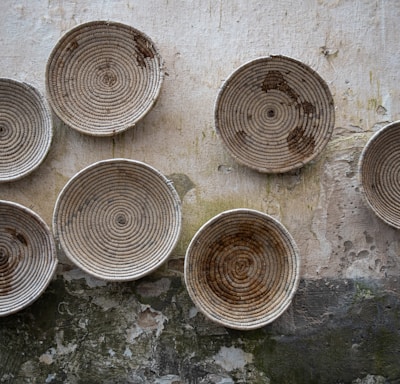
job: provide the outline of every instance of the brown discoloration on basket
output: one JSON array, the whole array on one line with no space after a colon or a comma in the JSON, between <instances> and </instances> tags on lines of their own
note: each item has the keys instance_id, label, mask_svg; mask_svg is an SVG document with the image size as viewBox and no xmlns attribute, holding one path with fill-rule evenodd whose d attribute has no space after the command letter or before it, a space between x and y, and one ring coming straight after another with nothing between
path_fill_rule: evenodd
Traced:
<instances>
[{"instance_id":1,"label":"brown discoloration on basket","mask_svg":"<svg viewBox=\"0 0 400 384\"><path fill-rule=\"evenodd\" d=\"M304 128L298 126L291 131L290 131L288 135L287 140L288 147L291 152L299 153L305 156L309 156L314 153L315 145L315 138L311 135L307 135Z\"/></svg>"},{"instance_id":2,"label":"brown discoloration on basket","mask_svg":"<svg viewBox=\"0 0 400 384\"><path fill-rule=\"evenodd\" d=\"M300 104L303 110L305 115L308 115L315 114L315 110L316 110L315 106L311 103L307 101L303 101L305 102L301 102Z\"/></svg>"},{"instance_id":3,"label":"brown discoloration on basket","mask_svg":"<svg viewBox=\"0 0 400 384\"><path fill-rule=\"evenodd\" d=\"M75 40L71 40L73 41L69 42L66 48L67 53L68 52L71 52L75 50L79 45L77 41Z\"/></svg>"},{"instance_id":4,"label":"brown discoloration on basket","mask_svg":"<svg viewBox=\"0 0 400 384\"><path fill-rule=\"evenodd\" d=\"M279 71L274 70L268 72L262 84L262 90L266 92L270 90L278 90L288 95L293 101L297 102L299 96L288 84L283 74Z\"/></svg>"},{"instance_id":5,"label":"brown discoloration on basket","mask_svg":"<svg viewBox=\"0 0 400 384\"><path fill-rule=\"evenodd\" d=\"M207 285L207 289L218 294L219 297L234 307L239 307L257 305L262 301L268 300L273 296L278 285L280 276L276 275L267 282L263 280L268 268L268 264L267 260L271 257L275 260L281 259L287 252L280 238L272 237L267 242L264 238L257 236L257 225L250 223L238 223L236 233L224 235L208 248L208 254L205 258L203 267L203 271ZM255 264L262 264L262 268L254 268ZM246 297L242 297L244 292L246 296L252 295L252 298ZM243 251L243 255L239 254Z\"/></svg>"},{"instance_id":6,"label":"brown discoloration on basket","mask_svg":"<svg viewBox=\"0 0 400 384\"><path fill-rule=\"evenodd\" d=\"M146 65L145 59L148 58L153 59L154 57L154 53L152 50L152 48L144 37L139 35L135 35L137 36L134 36L134 40L136 43L136 49L137 49L139 53L137 56L137 61L139 66L143 68L147 66Z\"/></svg>"},{"instance_id":7,"label":"brown discoloration on basket","mask_svg":"<svg viewBox=\"0 0 400 384\"><path fill-rule=\"evenodd\" d=\"M4 230L12 236L12 237L23 245L26 246L28 245L28 242L25 236L21 233L17 232L17 230L13 228L5 228Z\"/></svg>"},{"instance_id":8,"label":"brown discoloration on basket","mask_svg":"<svg viewBox=\"0 0 400 384\"><path fill-rule=\"evenodd\" d=\"M4 296L11 292L12 288L12 284L13 276L14 272L18 265L20 257L16 260L12 260L9 254L4 250L0 248L0 296Z\"/></svg>"},{"instance_id":9,"label":"brown discoloration on basket","mask_svg":"<svg viewBox=\"0 0 400 384\"><path fill-rule=\"evenodd\" d=\"M21 260L21 255L22 254L18 253L17 257L13 256L8 253L6 249L0 249L0 295L5 295L11 292L12 286L13 275ZM15 241L19 246L28 247L28 240L23 234L19 232L14 228L7 227L3 229L10 237L10 241L13 242Z\"/></svg>"},{"instance_id":10,"label":"brown discoloration on basket","mask_svg":"<svg viewBox=\"0 0 400 384\"><path fill-rule=\"evenodd\" d=\"M248 134L243 130L239 130L241 131L236 132L236 134L235 134L237 139L243 142L246 142L247 140Z\"/></svg>"}]
</instances>

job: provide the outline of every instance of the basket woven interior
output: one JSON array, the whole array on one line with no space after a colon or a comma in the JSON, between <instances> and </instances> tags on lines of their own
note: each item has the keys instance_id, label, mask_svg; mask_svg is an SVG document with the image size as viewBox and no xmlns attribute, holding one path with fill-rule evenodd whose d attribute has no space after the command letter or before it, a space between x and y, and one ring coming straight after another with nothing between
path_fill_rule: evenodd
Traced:
<instances>
[{"instance_id":1,"label":"basket woven interior","mask_svg":"<svg viewBox=\"0 0 400 384\"><path fill-rule=\"evenodd\" d=\"M185 281L190 296L200 311L210 319L226 327L245 330L262 327L279 317L288 307L297 288L299 276L299 259L297 247L289 233L278 221L261 212L245 209L237 209L223 212L204 224L194 236L187 250L185 258Z\"/></svg>"}]
</instances>

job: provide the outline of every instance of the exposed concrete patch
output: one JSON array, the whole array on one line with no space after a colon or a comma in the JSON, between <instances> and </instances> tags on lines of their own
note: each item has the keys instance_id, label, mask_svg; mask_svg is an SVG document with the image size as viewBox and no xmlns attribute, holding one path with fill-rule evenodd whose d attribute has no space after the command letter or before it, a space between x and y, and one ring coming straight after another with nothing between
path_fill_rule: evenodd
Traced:
<instances>
[{"instance_id":1,"label":"exposed concrete patch","mask_svg":"<svg viewBox=\"0 0 400 384\"><path fill-rule=\"evenodd\" d=\"M39 359L40 362L45 364L48 365L52 364L54 361L54 356L56 355L56 351L55 348L50 348L48 351L40 356Z\"/></svg>"},{"instance_id":2,"label":"exposed concrete patch","mask_svg":"<svg viewBox=\"0 0 400 384\"><path fill-rule=\"evenodd\" d=\"M183 384L179 376L173 375L168 375L155 379L155 384Z\"/></svg>"},{"instance_id":3,"label":"exposed concrete patch","mask_svg":"<svg viewBox=\"0 0 400 384\"><path fill-rule=\"evenodd\" d=\"M385 384L387 383L386 379L382 376L374 375L367 375L366 377L362 378L363 379L357 378L357 379L352 381L352 384Z\"/></svg>"},{"instance_id":4,"label":"exposed concrete patch","mask_svg":"<svg viewBox=\"0 0 400 384\"><path fill-rule=\"evenodd\" d=\"M167 317L166 317L160 312L155 310L148 305L142 305L140 311L137 316L136 323L131 327L126 330L126 341L129 343L134 343L137 338L143 334L155 333L158 338L164 329L164 322L168 321Z\"/></svg>"},{"instance_id":5,"label":"exposed concrete patch","mask_svg":"<svg viewBox=\"0 0 400 384\"><path fill-rule=\"evenodd\" d=\"M76 268L66 272L64 272L63 276L66 281L70 282L74 280L85 279L86 283L89 288L102 287L107 286L107 282L103 280L99 279L96 278L90 275L89 275L80 269Z\"/></svg>"},{"instance_id":6,"label":"exposed concrete patch","mask_svg":"<svg viewBox=\"0 0 400 384\"><path fill-rule=\"evenodd\" d=\"M229 372L236 369L243 370L247 363L252 363L253 359L253 355L249 353L244 352L242 349L233 347L221 347L218 353L213 357L216 364L220 365L224 369Z\"/></svg>"}]
</instances>

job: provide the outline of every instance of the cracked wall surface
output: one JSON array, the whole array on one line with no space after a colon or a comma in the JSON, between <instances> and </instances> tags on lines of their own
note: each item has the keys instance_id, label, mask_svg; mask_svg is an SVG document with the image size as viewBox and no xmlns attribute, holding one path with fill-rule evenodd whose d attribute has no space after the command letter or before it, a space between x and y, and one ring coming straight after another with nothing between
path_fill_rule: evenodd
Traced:
<instances>
[{"instance_id":1,"label":"cracked wall surface","mask_svg":"<svg viewBox=\"0 0 400 384\"><path fill-rule=\"evenodd\" d=\"M149 276L132 282L114 283L97 280L75 267L58 246L59 266L53 280L40 298L25 310L0 319L0 382L11 383L312 383L400 383L399 353L400 347L399 256L399 231L380 220L366 205L361 196L358 171L359 157L369 138L385 125L400 118L399 24L400 4L397 0L309 0L305 1L217 0L182 1L178 0L135 1L3 0L0 4L1 75L32 84L44 95L46 62L58 39L73 26L92 20L112 20L129 24L151 36L165 62L165 78L156 105L136 126L114 137L97 138L79 134L54 116L54 139L47 157L36 171L16 182L0 184L0 199L14 201L35 210L51 227L53 210L58 195L67 181L83 168L99 160L124 157L142 161L156 168L172 181L182 201L182 232L177 245L165 264ZM245 207L266 212L283 223L297 243L301 259L301 282L292 304L284 314L270 325L255 331L235 331L212 323L197 310L186 291L183 276L184 255L192 237L206 221L224 210ZM298 170L282 174L262 174L240 165L228 154L214 128L214 107L218 92L224 81L236 68L252 59L269 55L285 55L303 62L316 71L328 84L335 103L335 127L328 145L318 157Z\"/></svg>"}]
</instances>

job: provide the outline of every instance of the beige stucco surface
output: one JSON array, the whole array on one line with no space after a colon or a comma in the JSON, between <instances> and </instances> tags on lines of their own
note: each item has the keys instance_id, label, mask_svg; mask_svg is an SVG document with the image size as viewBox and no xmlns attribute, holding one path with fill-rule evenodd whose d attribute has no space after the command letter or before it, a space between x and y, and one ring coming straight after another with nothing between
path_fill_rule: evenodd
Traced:
<instances>
[{"instance_id":1,"label":"beige stucco surface","mask_svg":"<svg viewBox=\"0 0 400 384\"><path fill-rule=\"evenodd\" d=\"M302 277L314 279L367 277L382 278L399 274L399 232L379 220L362 201L357 174L358 158L369 137L383 125L400 118L399 24L400 4L397 0L312 1L208 0L104 1L100 0L82 1L53 0L29 1L2 0L0 4L0 75L29 83L45 93L45 71L47 59L59 38L71 28L86 21L102 19L127 23L144 32L152 38L165 62L166 75L157 104L138 125L113 138L95 138L78 133L54 118L54 141L46 160L34 173L19 181L0 185L0 198L17 202L33 209L50 225L55 202L60 191L70 177L86 166L100 160L115 157L126 157L148 163L175 181L182 198L183 229L180 241L171 258L182 258L190 239L204 222L225 209L244 207L254 208L270 214L281 221L292 234L299 247L302 264ZM265 175L238 165L227 152L214 129L214 103L223 81L237 68L249 60L275 54L290 56L310 66L327 82L335 101L336 121L332 138L325 150L311 163L297 171L282 175ZM61 266L70 262L61 256Z\"/></svg>"}]
</instances>

